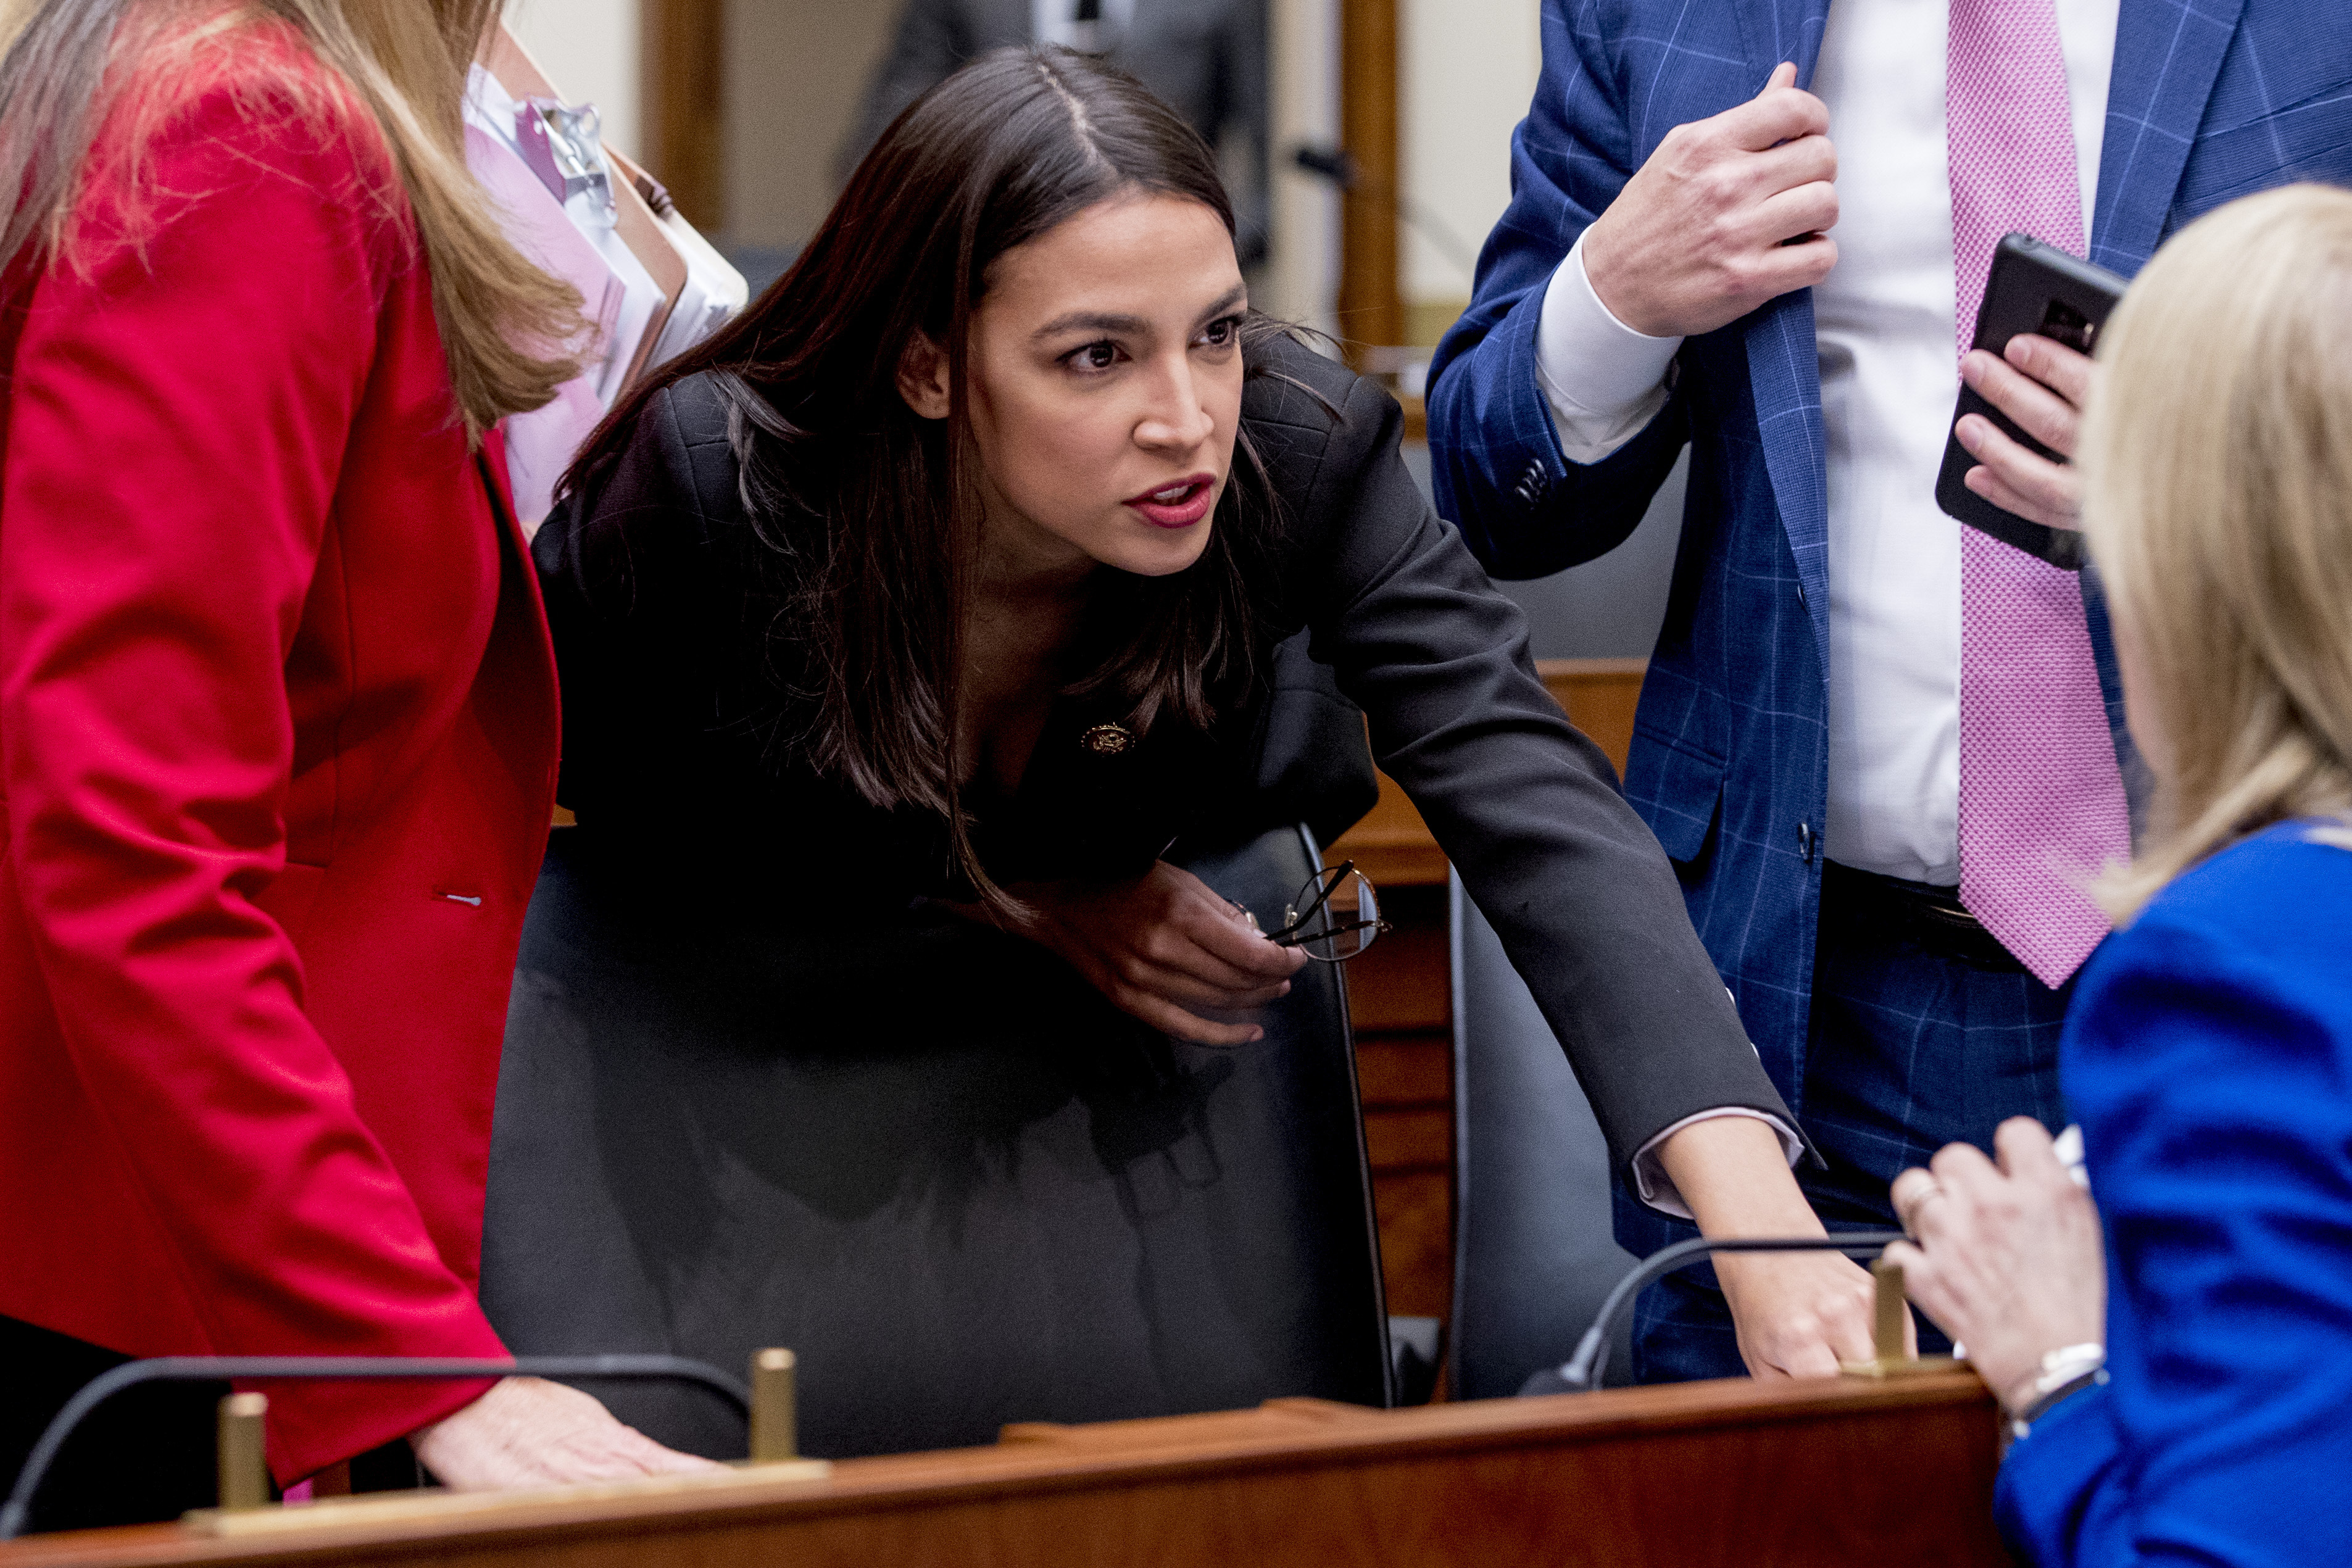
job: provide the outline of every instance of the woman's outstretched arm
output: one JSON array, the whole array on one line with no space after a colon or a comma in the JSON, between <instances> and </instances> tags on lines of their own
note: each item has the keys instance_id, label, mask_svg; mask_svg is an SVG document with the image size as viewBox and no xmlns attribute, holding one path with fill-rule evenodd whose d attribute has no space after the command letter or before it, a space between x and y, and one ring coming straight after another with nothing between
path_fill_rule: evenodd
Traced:
<instances>
[{"instance_id":1,"label":"woman's outstretched arm","mask_svg":"<svg viewBox=\"0 0 2352 1568\"><path fill-rule=\"evenodd\" d=\"M1375 758L1418 805L1564 1046L1610 1145L1613 1166L1664 1206L1680 1200L1707 1234L1821 1234L1773 1126L1794 1127L1686 914L1678 880L1653 835L1622 799L1606 757L1572 726L1534 674L1521 612L1492 586L1453 528L1437 517L1414 486L1398 449L1402 414L1380 389L1277 349L1289 368L1340 394L1339 420L1293 388L1254 399L1252 428L1294 513L1291 604L1312 629L1315 652L1370 716ZM1750 1368L1760 1374L1829 1374L1839 1357L1869 1354L1867 1275L1833 1255L1795 1255L1718 1264Z\"/></svg>"}]
</instances>

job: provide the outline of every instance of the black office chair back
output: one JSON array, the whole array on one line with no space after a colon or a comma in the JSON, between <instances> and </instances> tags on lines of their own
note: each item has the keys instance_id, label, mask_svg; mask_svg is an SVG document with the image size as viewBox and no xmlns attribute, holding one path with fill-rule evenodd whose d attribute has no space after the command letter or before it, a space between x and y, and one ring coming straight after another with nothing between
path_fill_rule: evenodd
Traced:
<instances>
[{"instance_id":1,"label":"black office chair back","mask_svg":"<svg viewBox=\"0 0 2352 1568\"><path fill-rule=\"evenodd\" d=\"M1508 1397L1538 1368L1567 1360L1612 1286L1636 1261L1612 1240L1608 1153L1598 1125L1557 1040L1494 933L1455 876L1450 880L1456 1159L1455 1273L1448 1383L1454 1398ZM1631 1354L1622 1343L1610 1359L1614 1376L1623 1376Z\"/></svg>"},{"instance_id":2,"label":"black office chair back","mask_svg":"<svg viewBox=\"0 0 2352 1568\"><path fill-rule=\"evenodd\" d=\"M1381 1281L1343 985L1336 970L1311 963L1265 1016L1265 1040L1234 1051L1180 1044L1132 1023L1044 949L940 914L917 914L842 933L697 914L615 883L586 828L556 832L526 926L501 1073L484 1246L483 1300L515 1352L661 1351L737 1368L763 1345L798 1353L802 1451L828 1458L990 1442L1004 1422L1102 1420L1242 1406L1294 1394L1383 1405L1390 1377ZM740 1457L746 1436L736 1414L688 1389L588 1385L623 1417L665 1443L719 1458ZM1317 863L1305 831L1287 828L1191 867L1220 892L1266 916L1279 912Z\"/></svg>"}]
</instances>

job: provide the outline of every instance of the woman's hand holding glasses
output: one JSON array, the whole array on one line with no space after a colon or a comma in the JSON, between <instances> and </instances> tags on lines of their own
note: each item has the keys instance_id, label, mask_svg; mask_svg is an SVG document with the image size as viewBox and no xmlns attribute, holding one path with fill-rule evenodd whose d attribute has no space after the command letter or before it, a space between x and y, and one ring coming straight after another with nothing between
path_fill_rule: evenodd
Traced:
<instances>
[{"instance_id":1,"label":"woman's hand holding glasses","mask_svg":"<svg viewBox=\"0 0 2352 1568\"><path fill-rule=\"evenodd\" d=\"M1256 1024L1213 1021L1200 1012L1233 1012L1264 1006L1287 992L1290 977L1307 959L1299 948L1278 945L1258 930L1248 914L1217 894L1190 873L1158 861L1139 877L1106 884L1072 882L1023 884L1007 890L1033 911L1028 922L1010 927L1061 956L1118 1008L1165 1033L1202 1044L1240 1047L1264 1038Z\"/></svg>"}]
</instances>

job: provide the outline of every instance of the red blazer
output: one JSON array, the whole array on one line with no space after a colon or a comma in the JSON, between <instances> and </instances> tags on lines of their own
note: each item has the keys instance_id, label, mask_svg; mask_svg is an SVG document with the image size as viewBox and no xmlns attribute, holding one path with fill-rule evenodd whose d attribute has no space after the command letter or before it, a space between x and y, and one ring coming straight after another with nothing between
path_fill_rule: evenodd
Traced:
<instances>
[{"instance_id":1,"label":"red blazer","mask_svg":"<svg viewBox=\"0 0 2352 1568\"><path fill-rule=\"evenodd\" d=\"M459 422L424 262L379 137L267 109L222 87L198 93L164 124L145 171L157 201L132 245L98 185L77 210L81 263L15 277L0 303L0 1312L125 1353L503 1354L474 1294L496 1068L519 933L550 821L558 746L556 683L536 581L509 508L495 507ZM286 1385L272 1391L272 1462L296 1478L449 1412L478 1385Z\"/></svg>"}]
</instances>

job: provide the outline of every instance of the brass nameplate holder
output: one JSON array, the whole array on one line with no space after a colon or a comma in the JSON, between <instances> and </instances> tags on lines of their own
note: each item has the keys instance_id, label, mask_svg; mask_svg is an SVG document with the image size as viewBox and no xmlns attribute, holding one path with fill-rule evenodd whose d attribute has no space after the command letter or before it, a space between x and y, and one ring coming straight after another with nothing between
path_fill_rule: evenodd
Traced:
<instances>
[{"instance_id":1,"label":"brass nameplate holder","mask_svg":"<svg viewBox=\"0 0 2352 1568\"><path fill-rule=\"evenodd\" d=\"M1909 1318L1902 1266L1881 1257L1870 1266L1874 1286L1874 1356L1870 1361L1840 1363L1843 1375L1884 1380L1946 1371L1960 1364L1949 1355L1919 1356L1906 1350L1906 1334Z\"/></svg>"},{"instance_id":2,"label":"brass nameplate holder","mask_svg":"<svg viewBox=\"0 0 2352 1568\"><path fill-rule=\"evenodd\" d=\"M771 1348L756 1352L751 1362L751 1400L749 1424L750 1458L754 1465L797 1459L796 1387L796 1357L791 1349Z\"/></svg>"},{"instance_id":3,"label":"brass nameplate holder","mask_svg":"<svg viewBox=\"0 0 2352 1568\"><path fill-rule=\"evenodd\" d=\"M264 1422L268 1407L268 1396L257 1392L233 1393L220 1400L217 1408L217 1467L219 1510L224 1515L263 1510L269 1506L270 1486L264 1454Z\"/></svg>"}]
</instances>

